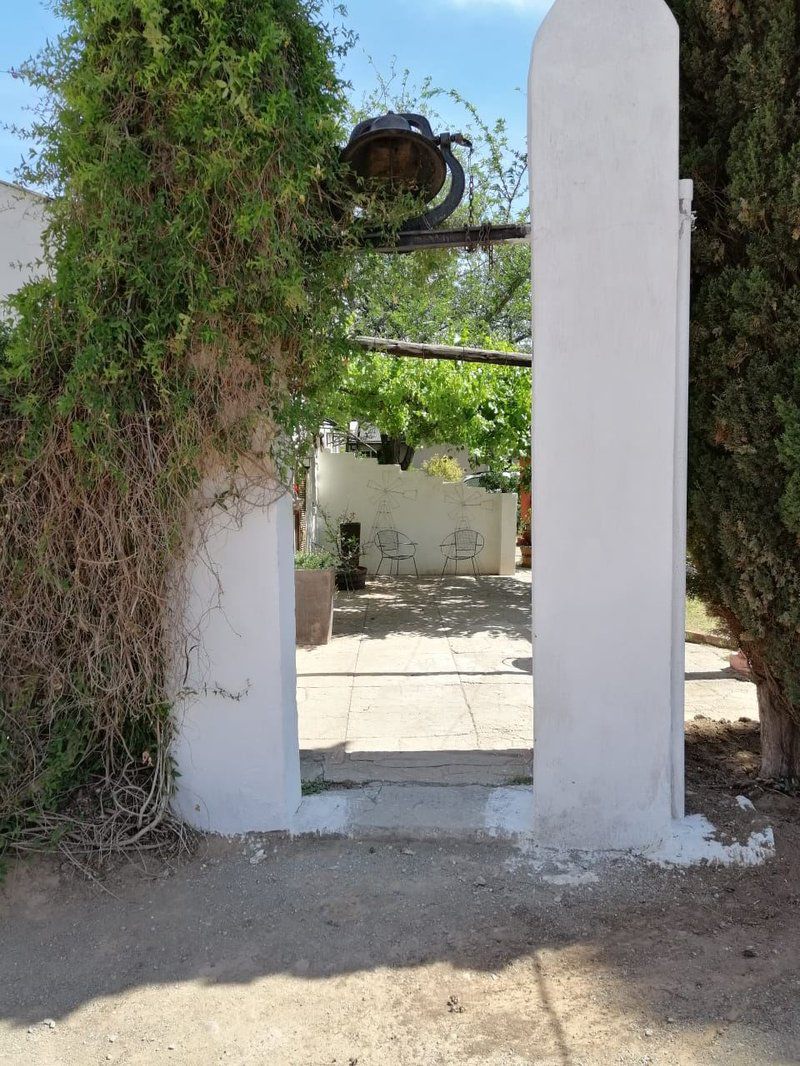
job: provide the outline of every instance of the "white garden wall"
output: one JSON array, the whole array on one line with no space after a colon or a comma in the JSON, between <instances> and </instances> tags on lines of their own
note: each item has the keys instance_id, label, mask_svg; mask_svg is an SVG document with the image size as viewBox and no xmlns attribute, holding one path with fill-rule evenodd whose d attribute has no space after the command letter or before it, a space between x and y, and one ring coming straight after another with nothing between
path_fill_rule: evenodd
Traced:
<instances>
[{"instance_id":1,"label":"white garden wall","mask_svg":"<svg viewBox=\"0 0 800 1066\"><path fill-rule=\"evenodd\" d=\"M292 509L288 494L274 500L276 489L267 489L260 500L252 500L248 512L239 518L218 506L203 531L202 550L198 541L188 559L185 577L188 599L181 609L180 627L186 634L185 645L175 649L179 676L175 678L177 735L172 749L179 775L173 807L184 820L201 829L224 833L287 829L301 799L296 704L294 583Z\"/></svg>"},{"instance_id":2,"label":"white garden wall","mask_svg":"<svg viewBox=\"0 0 800 1066\"><path fill-rule=\"evenodd\" d=\"M414 468L403 472L399 466L380 466L374 459L361 457L353 453L331 453L317 452L315 478L316 500L312 502L312 537L320 547L326 546L326 529L322 514L327 515L335 531L341 514L353 513L362 526L362 564L375 574L381 556L374 543L375 529L394 528L406 534L417 543L416 562L420 574L440 574L444 559L439 545L458 527L469 527L485 537L485 548L476 561L479 572L485 574L514 574L515 565L517 495L509 493L491 493L459 483L446 483ZM399 573L413 573L413 566L404 562ZM461 572L472 572L469 564L461 563ZM388 563L384 563L381 573L388 573Z\"/></svg>"},{"instance_id":3,"label":"white garden wall","mask_svg":"<svg viewBox=\"0 0 800 1066\"><path fill-rule=\"evenodd\" d=\"M38 263L43 253L42 244L47 200L39 195L10 184L0 181L0 302L8 297L43 269Z\"/></svg>"}]
</instances>

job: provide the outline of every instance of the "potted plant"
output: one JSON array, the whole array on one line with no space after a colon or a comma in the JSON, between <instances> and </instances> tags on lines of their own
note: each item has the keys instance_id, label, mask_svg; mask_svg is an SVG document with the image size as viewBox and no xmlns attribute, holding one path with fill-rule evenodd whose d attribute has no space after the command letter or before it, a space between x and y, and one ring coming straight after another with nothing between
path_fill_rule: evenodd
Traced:
<instances>
[{"instance_id":1,"label":"potted plant","mask_svg":"<svg viewBox=\"0 0 800 1066\"><path fill-rule=\"evenodd\" d=\"M521 565L525 568L530 568L532 560L531 527L531 513L529 509L526 514L519 520L517 544L521 548L522 560Z\"/></svg>"},{"instance_id":2,"label":"potted plant","mask_svg":"<svg viewBox=\"0 0 800 1066\"><path fill-rule=\"evenodd\" d=\"M328 643L332 637L333 615L333 604L336 568L336 559L329 552L314 551L310 552L297 552L295 556L295 592L296 644L306 646L315 646Z\"/></svg>"},{"instance_id":3,"label":"potted plant","mask_svg":"<svg viewBox=\"0 0 800 1066\"><path fill-rule=\"evenodd\" d=\"M339 525L339 541L342 561L357 566L360 555L360 545L361 523L355 519L355 514L343 515Z\"/></svg>"},{"instance_id":4,"label":"potted plant","mask_svg":"<svg viewBox=\"0 0 800 1066\"><path fill-rule=\"evenodd\" d=\"M343 592L364 589L366 585L367 568L358 564L361 554L361 524L352 512L344 512L334 522L326 512L320 511L326 530L326 539L334 556L336 571L336 588Z\"/></svg>"}]
</instances>

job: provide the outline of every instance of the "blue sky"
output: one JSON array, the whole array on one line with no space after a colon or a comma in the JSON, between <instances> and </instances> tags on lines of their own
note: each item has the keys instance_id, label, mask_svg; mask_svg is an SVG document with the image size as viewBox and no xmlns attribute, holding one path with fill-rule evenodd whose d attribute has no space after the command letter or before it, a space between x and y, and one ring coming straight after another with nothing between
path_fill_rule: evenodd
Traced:
<instances>
[{"instance_id":1,"label":"blue sky","mask_svg":"<svg viewBox=\"0 0 800 1066\"><path fill-rule=\"evenodd\" d=\"M505 116L512 136L523 148L525 124L525 86L532 38L552 0L346 0L348 25L357 31L360 39L346 61L342 74L353 84L353 96L357 102L376 85L376 69L386 75L395 63L397 70L410 69L414 83L430 75L438 87L457 89L476 104L487 121ZM58 31L58 22L42 0L4 0L0 49L0 167L0 178L11 179L26 144L5 128L9 124L25 124L25 107L33 102L29 88L7 73ZM456 125L460 116L445 112L446 118Z\"/></svg>"}]
</instances>

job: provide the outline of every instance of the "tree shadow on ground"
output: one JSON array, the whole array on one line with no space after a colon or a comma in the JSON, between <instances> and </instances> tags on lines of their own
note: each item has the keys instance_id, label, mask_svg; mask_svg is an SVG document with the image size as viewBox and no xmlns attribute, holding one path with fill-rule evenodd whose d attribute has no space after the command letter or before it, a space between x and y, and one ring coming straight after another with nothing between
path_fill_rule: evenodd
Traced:
<instances>
[{"instance_id":1,"label":"tree shadow on ground","mask_svg":"<svg viewBox=\"0 0 800 1066\"><path fill-rule=\"evenodd\" d=\"M531 640L531 586L514 577L467 577L423 578L372 578L365 590L337 596L333 637L363 633L371 640L380 640L404 634L430 637L467 638L480 634L489 638L500 636L507 639Z\"/></svg>"},{"instance_id":2,"label":"tree shadow on ground","mask_svg":"<svg viewBox=\"0 0 800 1066\"><path fill-rule=\"evenodd\" d=\"M243 842L206 841L194 858L172 866L125 866L106 878L104 891L91 884L59 880L58 871L38 864L13 870L0 911L0 938L5 976L0 993L0 1016L18 1027L65 1017L87 1003L150 987L176 997L178 985L191 981L191 1002L209 1004L226 989L282 976L290 980L291 997L308 1006L307 1024L319 1024L320 997L333 1008L352 986L340 986L337 977L365 979L392 984L395 1003L414 1012L416 1027L427 1023L414 997L433 965L447 964L437 1008L445 1016L448 996L456 988L484 1039L527 1062L531 1046L544 1061L574 1064L608 1059L587 1057L572 1033L582 1012L601 1034L611 1018L624 1028L629 1050L650 1039L632 1025L651 1024L668 1042L681 1026L688 1032L733 1025L730 1012L757 1031L766 1010L773 1030L783 1024L791 1037L790 1010L779 1016L776 988L792 982L800 932L795 918L798 828L796 820L782 830L786 854L775 866L757 870L653 871L623 860L606 864L593 883L575 863L540 864L502 844L387 843L375 841L261 839L266 856L254 865ZM268 1026L277 1007L263 984L247 1011L258 1011ZM696 1061L715 1061L698 1049ZM760 1061L774 1061L764 1047ZM756 954L743 958L745 945Z\"/></svg>"}]
</instances>

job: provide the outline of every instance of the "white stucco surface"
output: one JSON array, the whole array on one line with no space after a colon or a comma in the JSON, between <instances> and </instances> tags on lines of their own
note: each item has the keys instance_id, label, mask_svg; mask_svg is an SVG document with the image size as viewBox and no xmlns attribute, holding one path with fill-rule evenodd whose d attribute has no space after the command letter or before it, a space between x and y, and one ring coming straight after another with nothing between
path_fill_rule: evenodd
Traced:
<instances>
[{"instance_id":1,"label":"white stucco surface","mask_svg":"<svg viewBox=\"0 0 800 1066\"><path fill-rule=\"evenodd\" d=\"M671 692L673 594L675 555L673 520L675 457L677 279L679 219L678 154L678 30L664 0L557 0L534 43L529 91L534 323L533 418L534 753L534 831L538 843L583 848L645 848L671 832L672 759Z\"/></svg>"},{"instance_id":2,"label":"white stucco surface","mask_svg":"<svg viewBox=\"0 0 800 1066\"><path fill-rule=\"evenodd\" d=\"M456 528L466 526L484 535L485 546L475 563L480 574L511 575L515 570L517 495L510 493L492 493L460 483L446 483L417 469L402 471L399 466L379 466L375 460L344 452L336 454L323 451L317 454L315 478L316 510L312 525L314 539L321 546L326 545L326 528L321 514L326 514L334 529L338 529L338 517L346 512L353 513L361 523L362 563L374 574L380 561L380 554L374 542L375 529L398 529L416 542L416 564L420 574L440 574L444 556L439 546ZM401 574L414 573L411 563L401 564ZM461 561L460 573L472 573L470 563ZM382 572L388 573L388 562L384 562Z\"/></svg>"},{"instance_id":3,"label":"white stucco surface","mask_svg":"<svg viewBox=\"0 0 800 1066\"><path fill-rule=\"evenodd\" d=\"M174 808L187 822L199 828L227 834L250 831L287 829L300 803L295 661L293 535L291 501L286 495L272 504L266 494L261 506L251 508L240 523L218 508L206 533L204 550L195 555L190 565L186 628L190 636L178 658L186 674L178 679L177 719L178 733L173 749L179 773Z\"/></svg>"},{"instance_id":4,"label":"white stucco surface","mask_svg":"<svg viewBox=\"0 0 800 1066\"><path fill-rule=\"evenodd\" d=\"M37 263L42 254L42 236L45 225L46 199L19 187L0 181L0 302L16 291L25 283L44 269Z\"/></svg>"}]
</instances>

